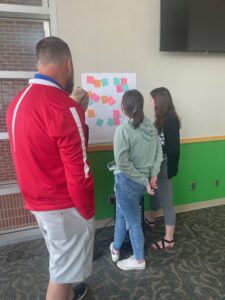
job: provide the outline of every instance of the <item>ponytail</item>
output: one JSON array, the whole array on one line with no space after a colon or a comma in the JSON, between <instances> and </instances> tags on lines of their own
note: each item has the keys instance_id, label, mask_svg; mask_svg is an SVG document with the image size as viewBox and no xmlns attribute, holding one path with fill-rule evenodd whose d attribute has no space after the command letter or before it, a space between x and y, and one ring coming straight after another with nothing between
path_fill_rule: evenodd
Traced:
<instances>
[{"instance_id":1,"label":"ponytail","mask_svg":"<svg viewBox=\"0 0 225 300\"><path fill-rule=\"evenodd\" d=\"M132 125L134 129L138 128L139 126L142 122L144 118L143 106L144 104L144 99L141 93L137 90L133 89L128 91L123 95L122 102L122 106L125 114L131 119L132 119Z\"/></svg>"},{"instance_id":2,"label":"ponytail","mask_svg":"<svg viewBox=\"0 0 225 300\"><path fill-rule=\"evenodd\" d=\"M144 118L144 114L143 110L139 110L137 111L133 114L133 118L132 125L134 128L134 129L138 128L141 123L142 123Z\"/></svg>"}]
</instances>

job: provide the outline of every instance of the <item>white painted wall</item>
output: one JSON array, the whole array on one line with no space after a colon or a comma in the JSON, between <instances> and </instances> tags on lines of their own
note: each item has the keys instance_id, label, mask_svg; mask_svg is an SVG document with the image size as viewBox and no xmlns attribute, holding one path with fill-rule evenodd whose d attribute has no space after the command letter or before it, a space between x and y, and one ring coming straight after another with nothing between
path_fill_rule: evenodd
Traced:
<instances>
[{"instance_id":1,"label":"white painted wall","mask_svg":"<svg viewBox=\"0 0 225 300\"><path fill-rule=\"evenodd\" d=\"M58 22L58 28L59 36L67 41L70 45L74 61L77 86L81 84L81 73L86 72L135 72L137 76L137 88L142 92L146 99L145 108L146 114L152 116L151 109L149 105L149 91L156 87L165 86L171 91L175 105L182 121L182 137L199 137L225 134L225 54L183 53L173 53L159 52L160 10L160 0L57 0Z\"/></svg>"}]
</instances>

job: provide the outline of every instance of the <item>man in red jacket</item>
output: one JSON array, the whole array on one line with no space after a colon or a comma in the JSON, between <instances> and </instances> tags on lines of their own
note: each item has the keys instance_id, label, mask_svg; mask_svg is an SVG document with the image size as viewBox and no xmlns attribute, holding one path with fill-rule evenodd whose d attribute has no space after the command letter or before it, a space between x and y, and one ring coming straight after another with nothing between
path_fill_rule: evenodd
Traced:
<instances>
[{"instance_id":1,"label":"man in red jacket","mask_svg":"<svg viewBox=\"0 0 225 300\"><path fill-rule=\"evenodd\" d=\"M46 243L50 255L49 266L50 278L46 300L64 300L71 299L71 284L81 282L91 274L93 251L94 229L94 210L93 179L90 172L86 151L85 115L81 107L68 96L73 90L73 66L71 53L67 44L61 39L54 37L48 37L39 41L36 47L37 63L38 72L25 88L14 97L8 109L6 117L12 155L20 188L25 204L25 208L31 211L35 216ZM74 299L80 299L86 291L85 285L80 285L80 295L73 295Z\"/></svg>"}]
</instances>

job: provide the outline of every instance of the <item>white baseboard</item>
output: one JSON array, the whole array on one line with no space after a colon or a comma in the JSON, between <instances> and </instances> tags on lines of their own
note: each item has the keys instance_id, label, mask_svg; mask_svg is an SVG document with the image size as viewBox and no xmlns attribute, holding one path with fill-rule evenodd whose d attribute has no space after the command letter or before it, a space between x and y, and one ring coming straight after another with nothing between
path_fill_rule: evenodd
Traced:
<instances>
[{"instance_id":1,"label":"white baseboard","mask_svg":"<svg viewBox=\"0 0 225 300\"><path fill-rule=\"evenodd\" d=\"M176 213L180 213L190 211L197 210L205 208L218 206L223 205L225 205L225 198L219 198L221 199L216 199L198 202L195 203L185 204L175 206ZM107 219L101 220L96 221L96 228L101 228L106 226L110 226L114 225L114 219L108 218ZM161 208L158 212L157 216L161 216L163 215L163 211ZM145 211L145 217L148 217L150 212L151 211Z\"/></svg>"},{"instance_id":2,"label":"white baseboard","mask_svg":"<svg viewBox=\"0 0 225 300\"><path fill-rule=\"evenodd\" d=\"M12 233L8 233L6 232L3 234L0 233L0 246L31 240L41 238L42 236L40 231L39 228L27 228L23 230L19 229ZM225 198L219 198L221 199L216 199L187 204L181 205L179 205L175 207L176 211L176 213L180 213L190 211L197 210L205 208L218 206L223 205L225 205ZM106 218L108 219L101 220L97 220L96 223L96 229L97 229L114 225L114 218ZM158 216L162 216L164 212L160 208L158 215ZM149 211L145 211L145 217L149 216Z\"/></svg>"}]
</instances>

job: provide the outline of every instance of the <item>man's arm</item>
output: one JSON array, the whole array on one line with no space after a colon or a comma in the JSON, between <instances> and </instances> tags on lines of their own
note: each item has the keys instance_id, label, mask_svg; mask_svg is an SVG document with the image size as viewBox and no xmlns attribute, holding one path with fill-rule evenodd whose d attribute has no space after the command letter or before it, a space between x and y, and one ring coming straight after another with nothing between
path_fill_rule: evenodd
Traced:
<instances>
[{"instance_id":1,"label":"man's arm","mask_svg":"<svg viewBox=\"0 0 225 300\"><path fill-rule=\"evenodd\" d=\"M89 218L93 216L94 212L94 208L93 201L94 197L93 188L93 180L87 159L84 130L85 130L84 114L74 107L69 110L57 115L52 122L51 127L52 135L57 144L62 162L64 167L67 184L67 188L74 205L85 218Z\"/></svg>"}]
</instances>

